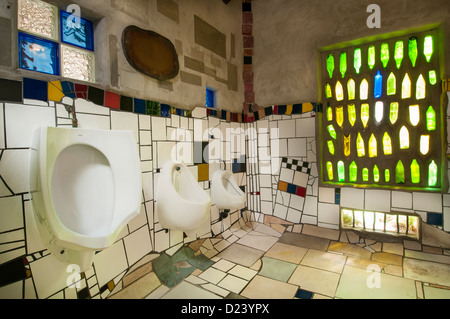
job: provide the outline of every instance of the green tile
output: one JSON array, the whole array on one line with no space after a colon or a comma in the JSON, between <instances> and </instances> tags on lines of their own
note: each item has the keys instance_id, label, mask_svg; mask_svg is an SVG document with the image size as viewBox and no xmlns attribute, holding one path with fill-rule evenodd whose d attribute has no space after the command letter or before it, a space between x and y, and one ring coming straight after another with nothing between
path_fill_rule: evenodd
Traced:
<instances>
[{"instance_id":1,"label":"green tile","mask_svg":"<svg viewBox=\"0 0 450 319\"><path fill-rule=\"evenodd\" d=\"M287 282L298 265L291 263L271 258L267 257L262 257L262 267L259 275L263 276L283 282Z\"/></svg>"}]
</instances>

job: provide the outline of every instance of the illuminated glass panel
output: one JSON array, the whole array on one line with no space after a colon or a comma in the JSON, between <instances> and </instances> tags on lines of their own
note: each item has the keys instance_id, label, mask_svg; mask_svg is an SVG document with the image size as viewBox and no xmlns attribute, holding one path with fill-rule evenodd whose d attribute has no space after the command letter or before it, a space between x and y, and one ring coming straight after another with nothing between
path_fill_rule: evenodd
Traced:
<instances>
[{"instance_id":1,"label":"illuminated glass panel","mask_svg":"<svg viewBox=\"0 0 450 319\"><path fill-rule=\"evenodd\" d=\"M367 168L363 168L362 173L362 178L364 182L368 182L369 180L369 169Z\"/></svg>"},{"instance_id":2,"label":"illuminated glass panel","mask_svg":"<svg viewBox=\"0 0 450 319\"><path fill-rule=\"evenodd\" d=\"M433 187L434 187L437 185L438 175L438 167L434 160L433 160L429 166L428 173L428 186Z\"/></svg>"},{"instance_id":3,"label":"illuminated glass panel","mask_svg":"<svg viewBox=\"0 0 450 319\"><path fill-rule=\"evenodd\" d=\"M430 149L430 135L422 135L420 139L420 151L422 155L427 155Z\"/></svg>"},{"instance_id":4,"label":"illuminated glass panel","mask_svg":"<svg viewBox=\"0 0 450 319\"><path fill-rule=\"evenodd\" d=\"M409 149L410 144L409 133L408 128L407 130L406 126L403 126L400 130L400 149Z\"/></svg>"},{"instance_id":5,"label":"illuminated glass panel","mask_svg":"<svg viewBox=\"0 0 450 319\"><path fill-rule=\"evenodd\" d=\"M404 166L401 160L399 161L398 161L395 172L396 172L395 177L397 185L398 184L404 184L405 182L405 175Z\"/></svg>"},{"instance_id":6,"label":"illuminated glass panel","mask_svg":"<svg viewBox=\"0 0 450 319\"><path fill-rule=\"evenodd\" d=\"M417 126L420 121L420 110L419 105L410 105L409 108L410 122L413 126Z\"/></svg>"},{"instance_id":7,"label":"illuminated glass panel","mask_svg":"<svg viewBox=\"0 0 450 319\"><path fill-rule=\"evenodd\" d=\"M328 179L331 181L333 181L334 177L333 172L333 164L331 162L327 162L326 167L327 165L327 169Z\"/></svg>"},{"instance_id":8,"label":"illuminated glass panel","mask_svg":"<svg viewBox=\"0 0 450 319\"><path fill-rule=\"evenodd\" d=\"M340 72L342 76L342 78L344 78L347 71L347 54L344 50L340 55Z\"/></svg>"},{"instance_id":9,"label":"illuminated glass panel","mask_svg":"<svg viewBox=\"0 0 450 319\"><path fill-rule=\"evenodd\" d=\"M59 53L59 45L57 43L21 33L20 32L18 37L19 63L19 68L54 75L59 75L59 61L58 57Z\"/></svg>"},{"instance_id":10,"label":"illuminated glass panel","mask_svg":"<svg viewBox=\"0 0 450 319\"><path fill-rule=\"evenodd\" d=\"M339 80L336 84L336 100L338 101L342 101L344 98L344 92L343 87L340 81Z\"/></svg>"},{"instance_id":11,"label":"illuminated glass panel","mask_svg":"<svg viewBox=\"0 0 450 319\"><path fill-rule=\"evenodd\" d=\"M335 66L334 62L334 58L332 54L329 54L327 58L327 70L329 74L330 80L333 76L333 74Z\"/></svg>"},{"instance_id":12,"label":"illuminated glass panel","mask_svg":"<svg viewBox=\"0 0 450 319\"><path fill-rule=\"evenodd\" d=\"M355 48L354 53L354 66L356 74L358 74L360 73L360 69L362 65L362 53L360 48Z\"/></svg>"},{"instance_id":13,"label":"illuminated glass panel","mask_svg":"<svg viewBox=\"0 0 450 319\"><path fill-rule=\"evenodd\" d=\"M433 107L431 106L430 105L426 113L427 130L430 131L435 131L436 129L436 112L435 112Z\"/></svg>"},{"instance_id":14,"label":"illuminated glass panel","mask_svg":"<svg viewBox=\"0 0 450 319\"><path fill-rule=\"evenodd\" d=\"M350 156L351 150L351 136L350 134L348 135L344 135L344 155L346 156Z\"/></svg>"},{"instance_id":15,"label":"illuminated glass panel","mask_svg":"<svg viewBox=\"0 0 450 319\"><path fill-rule=\"evenodd\" d=\"M360 99L362 100L366 100L368 99L369 85L368 81L365 79L363 79L360 86Z\"/></svg>"},{"instance_id":16,"label":"illuminated glass panel","mask_svg":"<svg viewBox=\"0 0 450 319\"><path fill-rule=\"evenodd\" d=\"M379 123L383 120L384 114L384 103L380 101L377 101L375 105L375 119L377 123Z\"/></svg>"},{"instance_id":17,"label":"illuminated glass panel","mask_svg":"<svg viewBox=\"0 0 450 319\"><path fill-rule=\"evenodd\" d=\"M372 158L377 157L378 154L377 149L377 142L376 137L372 134L369 140L369 148L368 146L369 152L369 157Z\"/></svg>"},{"instance_id":18,"label":"illuminated glass panel","mask_svg":"<svg viewBox=\"0 0 450 319\"><path fill-rule=\"evenodd\" d=\"M358 157L361 157L366 156L366 147L364 145L364 140L361 135L361 133L358 133L358 138L356 140L356 152L358 153Z\"/></svg>"},{"instance_id":19,"label":"illuminated glass panel","mask_svg":"<svg viewBox=\"0 0 450 319\"><path fill-rule=\"evenodd\" d=\"M347 84L348 98L350 100L354 100L356 97L356 87L355 82L354 80L350 78Z\"/></svg>"},{"instance_id":20,"label":"illuminated glass panel","mask_svg":"<svg viewBox=\"0 0 450 319\"><path fill-rule=\"evenodd\" d=\"M436 71L434 70L430 70L429 73L429 82L431 85L435 85L437 82L437 78Z\"/></svg>"},{"instance_id":21,"label":"illuminated glass panel","mask_svg":"<svg viewBox=\"0 0 450 319\"><path fill-rule=\"evenodd\" d=\"M349 170L349 178L350 182L356 182L357 180L358 174L357 170L358 170L357 165L354 160L350 165Z\"/></svg>"},{"instance_id":22,"label":"illuminated glass panel","mask_svg":"<svg viewBox=\"0 0 450 319\"><path fill-rule=\"evenodd\" d=\"M332 121L333 119L333 111L331 107L329 105L327 108L327 117L328 121Z\"/></svg>"},{"instance_id":23,"label":"illuminated glass panel","mask_svg":"<svg viewBox=\"0 0 450 319\"><path fill-rule=\"evenodd\" d=\"M328 99L332 98L332 91L331 87L329 83L327 83L325 88L326 96Z\"/></svg>"},{"instance_id":24,"label":"illuminated glass panel","mask_svg":"<svg viewBox=\"0 0 450 319\"><path fill-rule=\"evenodd\" d=\"M409 56L411 62L413 67L415 67L418 55L418 50L417 37L411 37L409 40L408 52Z\"/></svg>"},{"instance_id":25,"label":"illuminated glass panel","mask_svg":"<svg viewBox=\"0 0 450 319\"><path fill-rule=\"evenodd\" d=\"M383 78L380 72L381 71L378 71L375 77L374 93L374 97L377 99L381 97L382 96Z\"/></svg>"},{"instance_id":26,"label":"illuminated glass panel","mask_svg":"<svg viewBox=\"0 0 450 319\"><path fill-rule=\"evenodd\" d=\"M389 169L385 169L385 182L388 183L390 182L390 171Z\"/></svg>"},{"instance_id":27,"label":"illuminated glass panel","mask_svg":"<svg viewBox=\"0 0 450 319\"><path fill-rule=\"evenodd\" d=\"M397 122L399 113L399 103L397 102L392 102L390 105L390 120L391 124L395 124Z\"/></svg>"},{"instance_id":28,"label":"illuminated glass panel","mask_svg":"<svg viewBox=\"0 0 450 319\"><path fill-rule=\"evenodd\" d=\"M396 93L396 78L393 72L391 72L388 78L387 83L387 95L395 95Z\"/></svg>"},{"instance_id":29,"label":"illuminated glass panel","mask_svg":"<svg viewBox=\"0 0 450 319\"><path fill-rule=\"evenodd\" d=\"M336 108L336 121L338 125L342 128L344 121L344 111L342 106L340 106Z\"/></svg>"},{"instance_id":30,"label":"illuminated glass panel","mask_svg":"<svg viewBox=\"0 0 450 319\"><path fill-rule=\"evenodd\" d=\"M368 48L368 65L370 69L371 71L375 65L376 61L376 52L375 45L374 47L373 45Z\"/></svg>"},{"instance_id":31,"label":"illuminated glass panel","mask_svg":"<svg viewBox=\"0 0 450 319\"><path fill-rule=\"evenodd\" d=\"M334 155L335 153L335 149L333 141L332 142L331 140L327 142L328 148L329 151L331 155Z\"/></svg>"},{"instance_id":32,"label":"illuminated glass panel","mask_svg":"<svg viewBox=\"0 0 450 319\"><path fill-rule=\"evenodd\" d=\"M403 41L397 41L395 44L395 54L394 58L396 62L396 65L397 69L400 69L402 61L404 57L404 45Z\"/></svg>"},{"instance_id":33,"label":"illuminated glass panel","mask_svg":"<svg viewBox=\"0 0 450 319\"><path fill-rule=\"evenodd\" d=\"M61 40L62 42L93 51L94 50L93 25L91 21L84 19L80 17L75 17L70 13L62 10L60 11L61 23Z\"/></svg>"},{"instance_id":34,"label":"illuminated glass panel","mask_svg":"<svg viewBox=\"0 0 450 319\"><path fill-rule=\"evenodd\" d=\"M348 115L349 121L352 127L353 126L354 126L356 122L356 108L355 104L349 104L348 107Z\"/></svg>"},{"instance_id":35,"label":"illuminated glass panel","mask_svg":"<svg viewBox=\"0 0 450 319\"><path fill-rule=\"evenodd\" d=\"M388 132L385 132L383 138L383 147L384 155L392 155L393 152L392 147L392 140Z\"/></svg>"},{"instance_id":36,"label":"illuminated glass panel","mask_svg":"<svg viewBox=\"0 0 450 319\"><path fill-rule=\"evenodd\" d=\"M424 54L428 63L429 63L434 52L433 37L434 36L428 35L430 36L426 36L424 42Z\"/></svg>"},{"instance_id":37,"label":"illuminated glass panel","mask_svg":"<svg viewBox=\"0 0 450 319\"><path fill-rule=\"evenodd\" d=\"M93 52L84 50L78 49L74 47L61 44L61 53L62 75L63 77L89 82L95 82L95 56Z\"/></svg>"},{"instance_id":38,"label":"illuminated glass panel","mask_svg":"<svg viewBox=\"0 0 450 319\"><path fill-rule=\"evenodd\" d=\"M375 165L373 169L374 182L378 183L380 180L380 173L379 169L377 165Z\"/></svg>"},{"instance_id":39,"label":"illuminated glass panel","mask_svg":"<svg viewBox=\"0 0 450 319\"><path fill-rule=\"evenodd\" d=\"M57 41L59 37L58 34L58 8L43 1L37 0L18 0L18 29L25 32L51 39Z\"/></svg>"},{"instance_id":40,"label":"illuminated glass panel","mask_svg":"<svg viewBox=\"0 0 450 319\"><path fill-rule=\"evenodd\" d=\"M370 117L370 109L369 104L366 103L361 105L361 120L363 124L363 126L365 129L368 125L368 124Z\"/></svg>"},{"instance_id":41,"label":"illuminated glass panel","mask_svg":"<svg viewBox=\"0 0 450 319\"><path fill-rule=\"evenodd\" d=\"M334 125L329 125L328 127L328 131L330 135L333 139L336 139L337 138L337 134L333 126Z\"/></svg>"},{"instance_id":42,"label":"illuminated glass panel","mask_svg":"<svg viewBox=\"0 0 450 319\"><path fill-rule=\"evenodd\" d=\"M384 68L386 69L388 63L390 58L389 47L388 43L383 43L381 46L381 51L380 58Z\"/></svg>"},{"instance_id":43,"label":"illuminated glass panel","mask_svg":"<svg viewBox=\"0 0 450 319\"><path fill-rule=\"evenodd\" d=\"M408 74L407 72L403 80L402 85L402 99L406 99L411 97L411 82Z\"/></svg>"},{"instance_id":44,"label":"illuminated glass panel","mask_svg":"<svg viewBox=\"0 0 450 319\"><path fill-rule=\"evenodd\" d=\"M337 168L338 170L338 178L339 182L344 182L345 180L345 165L343 161L339 161L338 164Z\"/></svg>"},{"instance_id":45,"label":"illuminated glass panel","mask_svg":"<svg viewBox=\"0 0 450 319\"><path fill-rule=\"evenodd\" d=\"M425 99L426 95L426 83L424 78L422 74L421 74L418 79L416 85L416 100Z\"/></svg>"},{"instance_id":46,"label":"illuminated glass panel","mask_svg":"<svg viewBox=\"0 0 450 319\"><path fill-rule=\"evenodd\" d=\"M416 184L420 183L420 167L416 159L415 158L412 162L410 167L411 171L411 179L412 183Z\"/></svg>"}]
</instances>

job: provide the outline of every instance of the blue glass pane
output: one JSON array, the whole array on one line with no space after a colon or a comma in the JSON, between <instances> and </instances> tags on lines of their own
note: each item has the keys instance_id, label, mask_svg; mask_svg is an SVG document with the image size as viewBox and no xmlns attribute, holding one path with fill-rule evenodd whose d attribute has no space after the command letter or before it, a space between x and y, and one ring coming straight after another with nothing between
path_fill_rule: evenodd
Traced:
<instances>
[{"instance_id":1,"label":"blue glass pane","mask_svg":"<svg viewBox=\"0 0 450 319\"><path fill-rule=\"evenodd\" d=\"M215 108L215 92L212 90L208 88L206 90L206 107L213 108Z\"/></svg>"},{"instance_id":2,"label":"blue glass pane","mask_svg":"<svg viewBox=\"0 0 450 319\"><path fill-rule=\"evenodd\" d=\"M38 38L30 35L24 34L19 32L18 39L19 63L19 67L23 69L45 73L55 75L59 75L59 47L58 43Z\"/></svg>"},{"instance_id":3,"label":"blue glass pane","mask_svg":"<svg viewBox=\"0 0 450 319\"><path fill-rule=\"evenodd\" d=\"M61 41L69 44L93 51L94 49L94 44L93 25L91 21L82 18L78 18L71 13L61 10L60 16L61 18Z\"/></svg>"},{"instance_id":4,"label":"blue glass pane","mask_svg":"<svg viewBox=\"0 0 450 319\"><path fill-rule=\"evenodd\" d=\"M374 95L374 97L377 99L381 97L382 95L382 90L383 78L380 72L381 71L378 71L376 76L375 77Z\"/></svg>"}]
</instances>

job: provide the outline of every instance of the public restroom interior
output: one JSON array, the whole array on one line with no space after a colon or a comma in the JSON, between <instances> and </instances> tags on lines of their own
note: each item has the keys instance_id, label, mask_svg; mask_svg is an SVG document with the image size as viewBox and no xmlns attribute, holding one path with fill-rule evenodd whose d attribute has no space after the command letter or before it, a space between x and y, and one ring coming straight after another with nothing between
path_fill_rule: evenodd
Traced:
<instances>
[{"instance_id":1,"label":"public restroom interior","mask_svg":"<svg viewBox=\"0 0 450 319\"><path fill-rule=\"evenodd\" d=\"M4 0L0 5L0 299L16 299L245 298L252 299L387 298L450 299L450 196L447 176L450 58L450 3L446 0L371 1L253 0ZM81 274L55 257L40 240L34 216L29 184L31 141L35 129L48 126L74 129L133 130L143 179L140 214L124 227L114 244L96 253L91 268ZM229 170L246 197L246 206L223 215L212 199L208 221L193 234L161 227L155 201L162 169L168 161L182 162L205 192L211 196L211 182L216 171ZM356 80L358 96L364 73L369 81L369 104L375 108L375 101L401 101L398 121L409 129L410 138L407 150L394 148L390 154L382 134L378 138L378 154L371 149L373 138L366 136L367 154L357 158L356 137L359 132L365 137L368 129L390 133L389 145L404 145L394 129L393 106L384 105L384 122L377 115L362 127L358 116L352 126L348 96L340 100L337 81L347 89L350 76ZM125 54L122 35L125 28L132 25L158 33L173 43L178 59L178 72L172 78L158 79L135 69ZM69 7L81 9L81 17L92 22L93 47L86 50L62 42L60 14ZM37 44L56 43L53 64L26 55L22 40ZM385 83L391 72L397 77L396 94L389 94L386 83L380 96L373 98L376 70L382 71ZM402 112L405 71L410 75L411 101ZM417 38L417 68L411 66L410 39ZM353 51L363 47L362 69L356 73ZM367 48L373 44L377 49L373 67L367 67ZM379 48L384 41L390 45L390 58L382 62ZM346 169L358 162L358 176L352 181L348 170L340 174L345 161ZM348 151L340 141L348 136L339 127L348 129L354 137ZM404 42L404 53L398 65L394 47L399 40ZM435 116L433 129L427 123L430 105ZM395 164L385 168L384 156L394 156ZM418 92L422 77L427 91L422 98ZM419 105L420 120L412 120L415 104ZM424 48L424 40L431 33L432 47ZM45 63L55 66L51 72L39 69ZM431 159L439 172L431 178ZM383 225L378 229L373 217L380 216ZM346 51L345 67L339 53ZM334 58L334 67L328 64L330 53ZM336 111L343 103L346 115ZM332 122L338 138L328 129ZM421 176L413 175L417 165ZM429 142L424 148L422 136Z\"/></svg>"}]
</instances>

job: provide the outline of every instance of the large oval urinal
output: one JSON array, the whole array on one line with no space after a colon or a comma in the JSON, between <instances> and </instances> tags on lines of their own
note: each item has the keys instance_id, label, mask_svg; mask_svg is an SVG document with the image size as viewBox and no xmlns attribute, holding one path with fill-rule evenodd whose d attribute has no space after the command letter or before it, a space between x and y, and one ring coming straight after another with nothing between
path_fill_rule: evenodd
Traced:
<instances>
[{"instance_id":1,"label":"large oval urinal","mask_svg":"<svg viewBox=\"0 0 450 319\"><path fill-rule=\"evenodd\" d=\"M230 171L226 171L220 170L215 173L212 180L211 190L211 194L213 201L218 209L227 209L225 210L241 209L245 207L245 194L239 187L234 179L233 175Z\"/></svg>"},{"instance_id":2,"label":"large oval urinal","mask_svg":"<svg viewBox=\"0 0 450 319\"><path fill-rule=\"evenodd\" d=\"M170 162L163 167L159 181L156 197L156 210L158 215L158 219L162 228L189 232L195 231L207 221L210 213L210 207L211 201L210 197L200 186L194 178L189 169L183 164L178 164Z\"/></svg>"}]
</instances>

